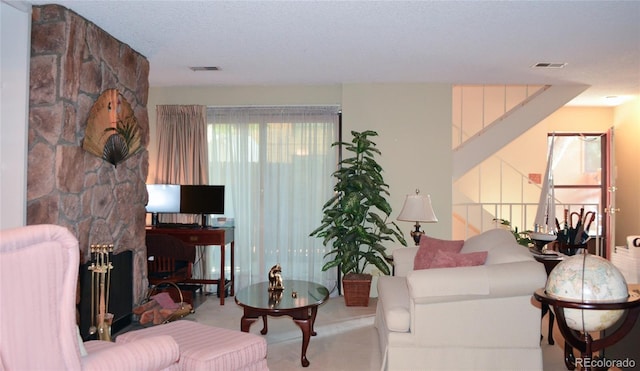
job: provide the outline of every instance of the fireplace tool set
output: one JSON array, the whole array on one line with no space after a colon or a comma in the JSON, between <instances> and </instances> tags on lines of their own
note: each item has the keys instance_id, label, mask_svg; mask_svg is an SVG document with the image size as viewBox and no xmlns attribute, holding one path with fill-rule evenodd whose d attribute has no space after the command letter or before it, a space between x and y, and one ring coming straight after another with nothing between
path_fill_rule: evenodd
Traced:
<instances>
[{"instance_id":1,"label":"fireplace tool set","mask_svg":"<svg viewBox=\"0 0 640 371\"><path fill-rule=\"evenodd\" d=\"M111 326L113 319L113 314L108 312L109 303L110 273L113 268L110 258L113 251L113 245L96 244L98 245L90 245L91 263L88 268L91 272L91 325L88 332L92 335L98 333L98 340L111 341Z\"/></svg>"}]
</instances>

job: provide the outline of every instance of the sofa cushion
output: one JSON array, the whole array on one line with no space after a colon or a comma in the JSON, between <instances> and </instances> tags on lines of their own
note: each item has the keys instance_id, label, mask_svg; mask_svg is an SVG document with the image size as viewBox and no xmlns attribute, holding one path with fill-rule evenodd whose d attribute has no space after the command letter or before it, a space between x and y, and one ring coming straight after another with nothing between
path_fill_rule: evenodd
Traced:
<instances>
[{"instance_id":1,"label":"sofa cushion","mask_svg":"<svg viewBox=\"0 0 640 371\"><path fill-rule=\"evenodd\" d=\"M455 253L444 251L438 251L435 256L431 264L430 268L464 267L465 266L476 266L484 264L487 258L488 253L486 251L467 253Z\"/></svg>"},{"instance_id":2,"label":"sofa cushion","mask_svg":"<svg viewBox=\"0 0 640 371\"><path fill-rule=\"evenodd\" d=\"M487 272L493 267L485 265L479 266L463 267L453 268L437 268L421 270L415 270L409 273L406 278L410 297L416 304L434 300L438 301L449 300L450 297L477 296L485 296L491 294L491 283Z\"/></svg>"},{"instance_id":3,"label":"sofa cushion","mask_svg":"<svg viewBox=\"0 0 640 371\"><path fill-rule=\"evenodd\" d=\"M463 253L468 253L482 251L487 251L488 255L485 264L487 265L516 262L533 260L533 257L528 248L518 244L511 231L500 228L489 230L477 235L469 238L465 241L461 251Z\"/></svg>"},{"instance_id":4,"label":"sofa cushion","mask_svg":"<svg viewBox=\"0 0 640 371\"><path fill-rule=\"evenodd\" d=\"M417 247L403 247L401 248L396 248L392 250L394 273L395 276L400 276L405 277L409 272L413 271L414 265L415 257L419 248Z\"/></svg>"},{"instance_id":5,"label":"sofa cushion","mask_svg":"<svg viewBox=\"0 0 640 371\"><path fill-rule=\"evenodd\" d=\"M500 228L496 228L471 237L464 241L462 252L464 253L480 251L488 251L490 247L498 245L510 244L517 244L516 240L512 233L508 230Z\"/></svg>"},{"instance_id":6,"label":"sofa cushion","mask_svg":"<svg viewBox=\"0 0 640 371\"><path fill-rule=\"evenodd\" d=\"M491 265L496 264L510 263L528 261L534 260L533 255L527 247L515 243L511 245L497 245L492 248L489 252L486 263Z\"/></svg>"},{"instance_id":7,"label":"sofa cushion","mask_svg":"<svg viewBox=\"0 0 640 371\"><path fill-rule=\"evenodd\" d=\"M408 332L410 327L409 294L407 283L405 277L387 276L381 276L378 280L378 290L379 300L382 304L383 316L388 330L396 332Z\"/></svg>"},{"instance_id":8,"label":"sofa cushion","mask_svg":"<svg viewBox=\"0 0 640 371\"><path fill-rule=\"evenodd\" d=\"M462 249L464 242L463 240L443 240L423 235L420 240L420 245L414 259L414 270L427 269L431 267L431 264L435 256L438 251L445 251L454 253L458 253Z\"/></svg>"},{"instance_id":9,"label":"sofa cushion","mask_svg":"<svg viewBox=\"0 0 640 371\"><path fill-rule=\"evenodd\" d=\"M187 320L180 320L169 323L124 333L116 337L116 343L123 344L160 335L170 335L180 347L180 357L178 365L178 370L263 370L267 369L266 361L267 345L265 338L258 335L234 330L209 326Z\"/></svg>"}]
</instances>

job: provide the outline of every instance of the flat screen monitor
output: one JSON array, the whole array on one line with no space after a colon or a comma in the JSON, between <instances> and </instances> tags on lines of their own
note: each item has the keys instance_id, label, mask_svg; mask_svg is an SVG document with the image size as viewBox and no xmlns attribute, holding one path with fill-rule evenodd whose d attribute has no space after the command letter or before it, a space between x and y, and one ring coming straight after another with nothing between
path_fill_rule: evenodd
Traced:
<instances>
[{"instance_id":1,"label":"flat screen monitor","mask_svg":"<svg viewBox=\"0 0 640 371\"><path fill-rule=\"evenodd\" d=\"M150 213L180 213L180 195L181 185L157 184L147 184L148 200L146 207L146 211Z\"/></svg>"},{"instance_id":2,"label":"flat screen monitor","mask_svg":"<svg viewBox=\"0 0 640 371\"><path fill-rule=\"evenodd\" d=\"M180 188L180 212L190 214L214 214L223 215L225 212L225 187L222 185L182 185Z\"/></svg>"}]
</instances>

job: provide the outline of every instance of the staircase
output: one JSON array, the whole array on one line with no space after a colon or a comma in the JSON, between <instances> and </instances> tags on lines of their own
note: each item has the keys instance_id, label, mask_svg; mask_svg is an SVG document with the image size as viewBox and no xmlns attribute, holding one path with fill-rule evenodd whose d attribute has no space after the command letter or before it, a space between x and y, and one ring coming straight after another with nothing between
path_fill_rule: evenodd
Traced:
<instances>
[{"instance_id":1,"label":"staircase","mask_svg":"<svg viewBox=\"0 0 640 371\"><path fill-rule=\"evenodd\" d=\"M540 187L530 181L526 176L503 160L495 158L494 154L499 150L563 106L585 90L589 86L581 85L535 85L460 85L453 88L453 188L454 200L453 211L454 229L453 234L455 238L465 238L491 228L495 227L494 218L508 219L515 226L525 229L528 224L532 223L536 213ZM468 181L469 176L478 177L477 181ZM463 183L458 181L464 177L468 179Z\"/></svg>"},{"instance_id":2,"label":"staircase","mask_svg":"<svg viewBox=\"0 0 640 371\"><path fill-rule=\"evenodd\" d=\"M464 98L465 90L473 87L464 86L456 87L462 90L458 93L461 99L456 100L454 91L454 107L459 106L459 116L454 113L454 121L460 116L457 137L462 138L455 147L453 155L453 180L456 180L519 136L570 101L589 87L584 85L547 86L537 87L524 86L527 95L517 104L510 103L513 98L507 94L513 91L505 86L503 96L496 95L494 91L489 91L483 86L482 107L482 125L471 134L468 130L473 128L471 118L467 124L465 120L465 113L471 110L464 105L473 103L465 103ZM486 125L484 123L487 112L495 111L501 107L505 108L500 116Z\"/></svg>"}]
</instances>

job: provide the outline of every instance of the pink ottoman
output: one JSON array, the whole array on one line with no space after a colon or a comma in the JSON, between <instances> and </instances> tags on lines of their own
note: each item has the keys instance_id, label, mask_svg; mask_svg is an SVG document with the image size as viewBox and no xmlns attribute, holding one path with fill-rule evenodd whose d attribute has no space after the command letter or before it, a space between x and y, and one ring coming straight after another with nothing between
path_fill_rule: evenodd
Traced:
<instances>
[{"instance_id":1,"label":"pink ottoman","mask_svg":"<svg viewBox=\"0 0 640 371\"><path fill-rule=\"evenodd\" d=\"M116 337L116 343L126 343L148 337L160 335L170 335L178 343L180 351L180 357L178 365L180 370L244 370L249 371L268 370L266 358L267 350L266 340L258 335L209 326L186 320L180 320L174 322L125 333Z\"/></svg>"}]
</instances>

